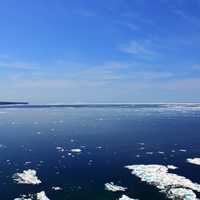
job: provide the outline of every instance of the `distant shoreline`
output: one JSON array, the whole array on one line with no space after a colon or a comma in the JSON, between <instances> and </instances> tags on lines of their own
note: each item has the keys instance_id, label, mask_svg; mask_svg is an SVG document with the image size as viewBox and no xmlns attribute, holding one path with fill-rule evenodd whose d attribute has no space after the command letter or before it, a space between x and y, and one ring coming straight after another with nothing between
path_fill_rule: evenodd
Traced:
<instances>
[{"instance_id":1,"label":"distant shoreline","mask_svg":"<svg viewBox=\"0 0 200 200\"><path fill-rule=\"evenodd\" d=\"M95 103L89 104L84 103L80 104L31 104L24 102L3 102L3 105L1 101L0 104L0 108L171 108L178 108L182 107L189 108L200 108L200 103L103 103L99 103L93 104Z\"/></svg>"},{"instance_id":2,"label":"distant shoreline","mask_svg":"<svg viewBox=\"0 0 200 200\"><path fill-rule=\"evenodd\" d=\"M27 105L30 103L26 102L12 102L4 101L0 101L0 105Z\"/></svg>"}]
</instances>

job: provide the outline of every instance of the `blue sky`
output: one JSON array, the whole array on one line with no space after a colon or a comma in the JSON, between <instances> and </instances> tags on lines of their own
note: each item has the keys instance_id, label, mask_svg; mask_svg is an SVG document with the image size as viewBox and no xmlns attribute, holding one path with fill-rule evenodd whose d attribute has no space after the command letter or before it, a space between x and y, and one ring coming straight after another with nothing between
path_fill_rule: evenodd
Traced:
<instances>
[{"instance_id":1,"label":"blue sky","mask_svg":"<svg viewBox=\"0 0 200 200\"><path fill-rule=\"evenodd\" d=\"M153 1L145 0L49 0L7 0L0 3L0 82L1 100L23 100L35 103L72 103L95 102L99 103L106 102L112 103L121 102L199 102L200 96L200 0L157 0Z\"/></svg>"}]
</instances>

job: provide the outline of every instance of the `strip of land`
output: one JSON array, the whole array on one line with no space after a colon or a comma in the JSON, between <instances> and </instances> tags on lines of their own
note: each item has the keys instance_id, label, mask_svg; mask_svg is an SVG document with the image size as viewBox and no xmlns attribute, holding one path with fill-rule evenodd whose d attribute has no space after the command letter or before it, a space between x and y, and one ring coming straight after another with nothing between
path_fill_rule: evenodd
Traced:
<instances>
[{"instance_id":1,"label":"strip of land","mask_svg":"<svg viewBox=\"0 0 200 200\"><path fill-rule=\"evenodd\" d=\"M26 105L29 103L27 102L12 102L0 101L0 105Z\"/></svg>"}]
</instances>

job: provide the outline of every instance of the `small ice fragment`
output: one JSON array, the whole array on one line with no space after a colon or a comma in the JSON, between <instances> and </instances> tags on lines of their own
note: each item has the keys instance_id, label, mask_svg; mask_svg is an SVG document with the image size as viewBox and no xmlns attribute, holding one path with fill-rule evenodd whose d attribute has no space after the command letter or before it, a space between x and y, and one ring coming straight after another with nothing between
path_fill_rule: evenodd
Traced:
<instances>
[{"instance_id":1,"label":"small ice fragment","mask_svg":"<svg viewBox=\"0 0 200 200\"><path fill-rule=\"evenodd\" d=\"M146 152L147 155L153 155L153 152Z\"/></svg>"},{"instance_id":2,"label":"small ice fragment","mask_svg":"<svg viewBox=\"0 0 200 200\"><path fill-rule=\"evenodd\" d=\"M197 165L200 165L200 158L188 158L187 161L189 163Z\"/></svg>"},{"instance_id":3,"label":"small ice fragment","mask_svg":"<svg viewBox=\"0 0 200 200\"><path fill-rule=\"evenodd\" d=\"M64 152L65 151L63 147L57 146L59 147L56 147L57 150L61 152Z\"/></svg>"},{"instance_id":4,"label":"small ice fragment","mask_svg":"<svg viewBox=\"0 0 200 200\"><path fill-rule=\"evenodd\" d=\"M20 197L13 199L16 200L33 200L33 197L30 195L21 195Z\"/></svg>"},{"instance_id":5,"label":"small ice fragment","mask_svg":"<svg viewBox=\"0 0 200 200\"><path fill-rule=\"evenodd\" d=\"M19 184L31 184L36 185L41 183L41 182L37 176L36 177L37 172L35 170L29 169L27 170L25 170L21 173L17 173L13 175L13 179Z\"/></svg>"},{"instance_id":6,"label":"small ice fragment","mask_svg":"<svg viewBox=\"0 0 200 200\"><path fill-rule=\"evenodd\" d=\"M23 164L26 165L33 163L30 161L27 161Z\"/></svg>"},{"instance_id":7,"label":"small ice fragment","mask_svg":"<svg viewBox=\"0 0 200 200\"><path fill-rule=\"evenodd\" d=\"M173 165L167 165L167 168L170 169L174 170L178 168L179 167L177 167Z\"/></svg>"},{"instance_id":8,"label":"small ice fragment","mask_svg":"<svg viewBox=\"0 0 200 200\"><path fill-rule=\"evenodd\" d=\"M186 152L188 150L184 149L181 149L178 151L182 152Z\"/></svg>"},{"instance_id":9,"label":"small ice fragment","mask_svg":"<svg viewBox=\"0 0 200 200\"><path fill-rule=\"evenodd\" d=\"M82 152L82 150L77 148L75 149L71 149L71 152L74 153L78 153Z\"/></svg>"},{"instance_id":10,"label":"small ice fragment","mask_svg":"<svg viewBox=\"0 0 200 200\"><path fill-rule=\"evenodd\" d=\"M44 191L42 191L36 194L22 195L21 196L21 197L13 199L16 200L50 200L46 195Z\"/></svg>"},{"instance_id":11,"label":"small ice fragment","mask_svg":"<svg viewBox=\"0 0 200 200\"><path fill-rule=\"evenodd\" d=\"M7 148L5 145L1 144L0 143L0 148Z\"/></svg>"},{"instance_id":12,"label":"small ice fragment","mask_svg":"<svg viewBox=\"0 0 200 200\"><path fill-rule=\"evenodd\" d=\"M63 189L62 188L57 186L56 187L54 186L53 185L52 190L58 191Z\"/></svg>"},{"instance_id":13,"label":"small ice fragment","mask_svg":"<svg viewBox=\"0 0 200 200\"><path fill-rule=\"evenodd\" d=\"M127 188L120 186L116 185L115 186L113 182L109 182L111 183L106 183L105 185L105 189L108 191L116 192L119 191L125 191Z\"/></svg>"},{"instance_id":14,"label":"small ice fragment","mask_svg":"<svg viewBox=\"0 0 200 200\"><path fill-rule=\"evenodd\" d=\"M144 145L146 144L142 142L140 143L139 144L143 146Z\"/></svg>"},{"instance_id":15,"label":"small ice fragment","mask_svg":"<svg viewBox=\"0 0 200 200\"><path fill-rule=\"evenodd\" d=\"M46 195L44 191L42 191L38 193L37 193L36 197L37 195L37 200L50 200Z\"/></svg>"},{"instance_id":16,"label":"small ice fragment","mask_svg":"<svg viewBox=\"0 0 200 200\"><path fill-rule=\"evenodd\" d=\"M118 199L121 200L139 200L137 199L133 199L125 195L122 195L122 197Z\"/></svg>"},{"instance_id":17,"label":"small ice fragment","mask_svg":"<svg viewBox=\"0 0 200 200\"><path fill-rule=\"evenodd\" d=\"M158 151L158 154L166 154L162 151Z\"/></svg>"}]
</instances>

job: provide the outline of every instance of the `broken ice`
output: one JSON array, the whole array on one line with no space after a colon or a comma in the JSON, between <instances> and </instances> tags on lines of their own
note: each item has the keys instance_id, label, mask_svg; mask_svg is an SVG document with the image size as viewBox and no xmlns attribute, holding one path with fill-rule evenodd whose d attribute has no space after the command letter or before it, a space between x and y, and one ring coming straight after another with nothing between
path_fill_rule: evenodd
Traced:
<instances>
[{"instance_id":1,"label":"broken ice","mask_svg":"<svg viewBox=\"0 0 200 200\"><path fill-rule=\"evenodd\" d=\"M115 186L113 182L109 182L111 183L106 183L105 185L105 189L109 191L115 192L120 191L125 191L127 188L120 186L116 185Z\"/></svg>"},{"instance_id":2,"label":"broken ice","mask_svg":"<svg viewBox=\"0 0 200 200\"><path fill-rule=\"evenodd\" d=\"M200 165L200 158L195 158L191 159L193 158L188 158L187 161L189 163L197 165Z\"/></svg>"},{"instance_id":3,"label":"broken ice","mask_svg":"<svg viewBox=\"0 0 200 200\"><path fill-rule=\"evenodd\" d=\"M169 198L174 199L195 200L196 198L196 194L192 191L200 192L200 185L196 183L194 183L190 180L182 176L181 176L171 173L168 172L169 169L175 169L175 165L173 167L169 165L168 167L163 165L131 165L125 167L132 171L132 175L133 174L141 179L142 181L155 186L167 195Z\"/></svg>"},{"instance_id":4,"label":"broken ice","mask_svg":"<svg viewBox=\"0 0 200 200\"><path fill-rule=\"evenodd\" d=\"M41 182L37 176L36 177L37 172L35 170L29 169L27 170L25 170L21 173L17 173L13 175L13 179L19 184L31 184L36 185L41 183Z\"/></svg>"}]
</instances>

